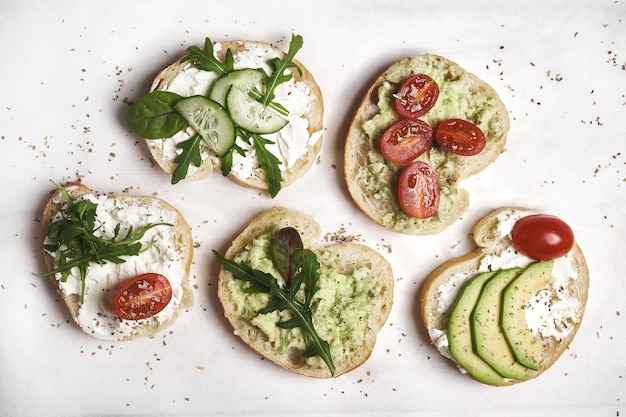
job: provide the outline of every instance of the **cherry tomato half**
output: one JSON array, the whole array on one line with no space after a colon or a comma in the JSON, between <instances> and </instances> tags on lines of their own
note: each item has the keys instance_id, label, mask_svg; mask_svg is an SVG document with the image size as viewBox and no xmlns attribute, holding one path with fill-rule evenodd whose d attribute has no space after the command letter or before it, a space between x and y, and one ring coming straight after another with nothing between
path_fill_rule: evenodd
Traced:
<instances>
[{"instance_id":1,"label":"cherry tomato half","mask_svg":"<svg viewBox=\"0 0 626 417\"><path fill-rule=\"evenodd\" d=\"M486 144L486 139L484 134L480 128L467 120L453 118L442 121L437 129L436 136L437 143L443 148L449 152L465 156L471 156L480 153L484 148Z\"/></svg>"},{"instance_id":2,"label":"cherry tomato half","mask_svg":"<svg viewBox=\"0 0 626 417\"><path fill-rule=\"evenodd\" d=\"M539 214L526 216L518 220L511 231L511 236L515 249L524 255L537 260L550 260L558 258L568 253L572 248L574 244L574 237L572 229L561 219L552 215Z\"/></svg>"},{"instance_id":3,"label":"cherry tomato half","mask_svg":"<svg viewBox=\"0 0 626 417\"><path fill-rule=\"evenodd\" d=\"M112 307L115 314L122 319L129 320L138 320L151 317L164 309L170 301L172 297L172 291L169 280L165 276L155 273L147 273L129 279L123 282L116 290L113 295L112 302Z\"/></svg>"},{"instance_id":4,"label":"cherry tomato half","mask_svg":"<svg viewBox=\"0 0 626 417\"><path fill-rule=\"evenodd\" d=\"M385 158L394 163L404 165L414 160L428 149L430 148L433 140L433 130L427 123L421 120L415 120L403 119L386 129L381 137L380 142L381 152Z\"/></svg>"},{"instance_id":5,"label":"cherry tomato half","mask_svg":"<svg viewBox=\"0 0 626 417\"><path fill-rule=\"evenodd\" d=\"M402 117L414 120L428 112L435 104L439 95L439 88L436 82L431 78L424 74L415 74L404 81L394 96L395 100L394 105L396 110Z\"/></svg>"},{"instance_id":6,"label":"cherry tomato half","mask_svg":"<svg viewBox=\"0 0 626 417\"><path fill-rule=\"evenodd\" d=\"M411 164L406 166L400 174L398 188L398 197L400 205L405 214L411 217L423 219L431 217L437 212L440 198L440 193L439 180L435 169L427 163L420 161L416 161Z\"/></svg>"}]
</instances>

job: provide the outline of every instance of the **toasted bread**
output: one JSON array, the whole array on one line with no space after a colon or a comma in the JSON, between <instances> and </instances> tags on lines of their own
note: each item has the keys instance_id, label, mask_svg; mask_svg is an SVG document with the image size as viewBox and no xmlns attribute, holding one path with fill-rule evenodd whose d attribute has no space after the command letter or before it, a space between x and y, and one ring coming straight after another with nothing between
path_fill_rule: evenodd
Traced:
<instances>
[{"instance_id":1,"label":"toasted bread","mask_svg":"<svg viewBox=\"0 0 626 417\"><path fill-rule=\"evenodd\" d=\"M446 230L469 206L469 194L459 187L459 182L481 171L494 161L504 148L509 127L509 120L506 108L496 92L491 86L455 63L437 55L426 54L403 59L393 64L378 77L368 90L356 110L347 134L345 146L345 178L349 192L358 207L368 216L376 222L391 230L411 234L433 234ZM440 208L431 218L421 219L407 216L402 210L397 199L397 182L402 166L391 163L384 158L380 150L379 141L383 131L400 117L393 108L392 98L396 88L411 74L427 74L438 84L440 91L438 100L432 109L420 118L426 122L436 131L439 123L448 118L466 119L480 127L486 138L486 147L476 156L463 156L447 152L435 144L417 159L429 163L436 171L439 177L441 196Z\"/></svg>"},{"instance_id":2,"label":"toasted bread","mask_svg":"<svg viewBox=\"0 0 626 417\"><path fill-rule=\"evenodd\" d=\"M225 254L226 259L247 263L253 258L250 252L254 250L257 266L278 277L270 259L269 249L259 242L272 239L279 230L285 227L293 227L299 232L305 249L310 249L315 252L321 265L319 287L312 309L314 323L320 336L328 342L336 370L333 376L338 376L356 368L368 359L374 347L378 333L385 323L393 304L393 274L390 265L379 253L362 244L346 243L321 247L319 242L321 229L311 216L286 210L281 207L274 207L255 217L234 241ZM244 291L245 285L222 267L219 274L218 295L224 309L224 314L238 336L255 351L282 367L296 373L310 377L323 378L332 377L329 369L318 357L306 359L303 355L304 347L301 342L288 343L284 340L302 338L299 329L279 330L273 322L263 326L258 311L267 302L266 298L255 298ZM336 274L344 282L362 283L363 287L343 288L347 293L336 294L329 273ZM355 326L351 328L345 323L360 310L356 304L359 299L367 305L360 311L364 316L352 317ZM276 338L268 336L276 331L280 334ZM351 303L352 307L341 309L347 304Z\"/></svg>"},{"instance_id":3,"label":"toasted bread","mask_svg":"<svg viewBox=\"0 0 626 417\"><path fill-rule=\"evenodd\" d=\"M427 277L420 293L421 316L430 338L441 354L455 362L461 371L466 371L450 353L448 320L451 311L458 299L466 283L483 272L512 268L524 268L536 262L518 253L513 246L510 233L516 220L527 215L536 214L533 210L517 207L506 207L494 211L483 218L475 225L473 237L478 247L476 250L461 257L449 260L436 269ZM543 330L533 330L536 339L541 345L541 361L537 369L528 369L523 379L500 378L496 381L484 382L493 385L510 385L539 376L551 366L570 345L580 326L586 305L589 283L589 273L583 253L575 241L573 246L567 255L555 260L554 268L552 274L554 281L542 290L549 295L545 306L552 309L551 317L541 317ZM567 309L559 309L565 305Z\"/></svg>"},{"instance_id":4,"label":"toasted bread","mask_svg":"<svg viewBox=\"0 0 626 417\"><path fill-rule=\"evenodd\" d=\"M112 233L116 223L120 224L122 233L130 227L136 231L147 223L165 222L173 225L150 229L139 242L149 249L136 256L126 256L124 263L99 265L93 262L88 266L84 303L80 303L80 277L75 267L66 282L60 282L60 274L50 275L50 279L67 306L74 321L87 333L98 338L110 340L129 340L138 335L152 337L175 321L179 313L193 305L193 294L189 285L188 278L193 255L193 241L187 221L178 210L163 200L151 197L124 195L96 197L87 186L80 183L71 183L64 187L75 201L87 198L98 204L98 222L102 221L100 233ZM139 274L153 272L166 276L171 284L173 295L167 307L155 316L140 320L122 320L113 313L111 306L112 293L120 283ZM43 257L49 272L56 268L55 255L44 248L48 226L55 221L67 203L58 189L45 205L41 225L41 236ZM157 269L162 263L166 264L163 270Z\"/></svg>"},{"instance_id":5,"label":"toasted bread","mask_svg":"<svg viewBox=\"0 0 626 417\"><path fill-rule=\"evenodd\" d=\"M300 61L294 60L300 71L294 68L289 69L293 77L290 85L300 85L308 94L310 105L305 109L290 108L290 124L278 133L264 136L277 142L275 156L281 160L282 188L290 185L307 172L314 163L322 145L323 113L324 108L321 90L312 75ZM145 140L153 158L162 169L171 174L175 168L176 144L189 137L193 132L188 128L183 132L172 137L158 140ZM284 57L285 53L265 41L227 41L214 45L214 51L217 58L223 62L227 49L235 56L246 51L262 54L268 54L274 57ZM171 82L185 72L192 80L196 73L209 73L195 69L191 61L182 62L178 60L159 72L152 84L149 91L157 91L161 90L172 91ZM242 170L237 169L236 159L229 177L235 182L248 187L263 190L268 188L265 172L259 167ZM221 159L215 155L208 146L201 144L202 163L199 167L191 166L186 178L194 180L204 179L210 175L214 168L221 168ZM302 149L288 149L294 142L292 131L290 127L293 123L292 119L306 122L309 139ZM181 95L195 93L176 90ZM257 166L259 163L247 163L246 166ZM239 66L245 67L245 63L235 65L237 70ZM206 81L208 90L211 81ZM297 155L286 155L296 151Z\"/></svg>"}]
</instances>

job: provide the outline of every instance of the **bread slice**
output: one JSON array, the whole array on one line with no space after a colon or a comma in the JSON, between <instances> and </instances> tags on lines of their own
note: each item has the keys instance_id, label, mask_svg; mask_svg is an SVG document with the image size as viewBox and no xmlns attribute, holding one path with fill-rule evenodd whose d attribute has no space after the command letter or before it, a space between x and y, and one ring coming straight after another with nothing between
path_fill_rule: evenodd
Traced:
<instances>
[{"instance_id":1,"label":"bread slice","mask_svg":"<svg viewBox=\"0 0 626 417\"><path fill-rule=\"evenodd\" d=\"M390 265L379 253L364 245L352 243L320 246L321 228L312 217L275 206L254 218L235 240L225 253L225 258L246 263L252 258L256 258L257 267L281 279L273 267L266 247L260 242L271 241L277 232L284 227L294 227L300 234L304 248L315 252L321 265L319 287L313 306L313 319L319 336L329 343L336 371L334 376L339 376L356 368L368 359L374 347L377 335L385 323L393 304L393 274ZM304 346L299 341L292 344L284 341L290 338L300 339L300 329L279 331L274 323L265 321L257 311L267 303L267 298L252 298L245 295L244 290L245 285L222 267L219 274L218 295L224 309L224 314L238 336L255 351L282 367L298 374L319 378L329 378L331 374L326 364L317 357L308 360L303 357ZM355 287L342 287L341 292L335 288L333 278L328 278L331 273L338 279L355 283ZM363 314L358 317L351 317L360 309ZM347 326L346 322L357 323L354 327ZM325 315L329 317L325 322L319 318ZM361 300L366 307L357 306ZM340 344L339 339L344 339L348 341ZM276 338L274 332L280 332Z\"/></svg>"},{"instance_id":2,"label":"bread slice","mask_svg":"<svg viewBox=\"0 0 626 417\"><path fill-rule=\"evenodd\" d=\"M427 277L420 291L421 316L430 338L442 355L454 361L448 350L447 334L449 313L465 284L472 278L482 272L515 267L525 267L534 261L517 253L512 245L510 232L517 218L538 213L528 208L516 207L505 207L492 212L480 220L475 226L473 236L477 246L476 250L461 257L449 260L437 268ZM553 295L549 303L556 313L560 302L574 307L557 322L545 318L547 327L558 327L554 334L539 334L539 339L542 344L541 362L538 371L528 371L528 378L534 378L540 375L550 367L568 347L574 338L581 323L586 305L589 283L589 273L583 253L579 245L575 242L573 247L567 255L554 261L553 277L558 274L560 278L547 289ZM519 380L505 379L502 384L509 385L520 382ZM456 365L464 372L461 364Z\"/></svg>"},{"instance_id":3,"label":"bread slice","mask_svg":"<svg viewBox=\"0 0 626 417\"><path fill-rule=\"evenodd\" d=\"M373 220L391 230L411 234L433 234L446 230L469 206L469 194L459 187L459 182L481 171L491 164L504 149L509 128L509 120L506 108L494 89L488 84L450 60L437 55L426 54L406 58L393 64L378 77L370 87L357 108L347 133L345 148L345 178L349 191L358 207ZM438 100L434 107L421 118L436 131L440 122L449 118L459 118L468 120L479 126L485 135L487 143L482 152L474 156L456 155L445 151L434 143L430 150L417 159L427 162L435 168L440 179L441 200L438 212L428 219L417 219L405 215L397 200L397 181L402 167L385 160L380 151L379 139L385 129L400 118L393 108L392 96L398 86L411 75L420 73L428 75L438 83L440 91Z\"/></svg>"},{"instance_id":4,"label":"bread slice","mask_svg":"<svg viewBox=\"0 0 626 417\"><path fill-rule=\"evenodd\" d=\"M124 263L114 266L110 263L102 267L92 262L87 273L87 285L84 304L79 303L80 279L77 271L73 271L66 284L59 281L58 276L50 275L50 279L68 308L73 319L86 333L98 338L110 340L129 340L138 335L152 337L176 321L179 312L192 307L193 295L188 280L193 254L193 242L190 229L185 219L177 209L160 199L144 196L119 195L108 197L94 195L91 189L80 183L70 183L64 187L76 202L87 197L102 207L110 210L111 216L102 216L98 211L98 220L106 218L120 224L123 233L129 225L136 231L148 223L166 222L173 225L154 228L147 232L141 240L143 248L153 245L139 256L127 256ZM159 273L167 277L172 287L173 295L169 304L162 312L150 318L136 321L119 319L111 310L111 295L120 283L129 278L148 272ZM49 272L55 269L55 255L44 248L48 226L57 218L58 213L64 209L67 203L58 189L53 194L44 208L41 226L42 254ZM111 230L116 225L103 223L101 228Z\"/></svg>"},{"instance_id":5,"label":"bread slice","mask_svg":"<svg viewBox=\"0 0 626 417\"><path fill-rule=\"evenodd\" d=\"M301 62L293 60L301 72L294 68L289 69L293 76L293 83L302 83L309 93L311 107L300 117L308 123L307 129L310 138L317 138L309 141L302 153L295 163L282 171L282 187L286 187L294 182L309 170L315 161L322 145L323 115L323 100L321 91L313 76ZM256 51L267 51L278 57L285 57L285 53L268 43L261 41L238 40L236 41L226 41L215 45L215 54L220 61L224 61L226 51L230 49L233 55L249 50ZM154 160L165 171L172 174L176 166L174 162L175 155L172 150L175 146L178 139L174 137L158 140L145 140ZM202 160L200 167L191 166L186 179L197 180L204 179L210 175L214 168L220 169L222 160L212 152L209 147L203 144L201 148ZM151 86L151 91L168 90L171 82L182 73L188 71L193 65L191 61L186 61L181 63L179 59L161 71L154 80ZM245 175L234 170L229 174L229 178L241 185L257 189L264 190L268 189L264 171L256 169L249 175ZM281 131L282 139L286 142L294 141L291 130L288 126ZM269 135L273 140L276 135ZM282 154L276 156L282 159Z\"/></svg>"}]
</instances>

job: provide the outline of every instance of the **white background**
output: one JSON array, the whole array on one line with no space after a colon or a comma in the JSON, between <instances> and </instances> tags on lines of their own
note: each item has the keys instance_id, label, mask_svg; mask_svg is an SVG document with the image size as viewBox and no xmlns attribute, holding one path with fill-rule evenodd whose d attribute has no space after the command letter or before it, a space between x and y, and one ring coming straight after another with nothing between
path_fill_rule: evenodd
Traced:
<instances>
[{"instance_id":1,"label":"white background","mask_svg":"<svg viewBox=\"0 0 626 417\"><path fill-rule=\"evenodd\" d=\"M0 206L0 415L74 416L83 415L199 415L512 416L626 416L626 221L626 4L625 0L550 1L337 1L108 1L104 2L4 0L0 6L0 179L4 197ZM169 177L151 163L144 143L128 132L125 120L128 104L145 94L155 73L209 36L215 41L241 39L266 40L286 50L292 33L302 34L305 44L296 57L314 74L324 94L326 131L319 161L308 174L272 200L264 193L240 187L216 173L208 180L170 185ZM419 318L417 296L422 280L440 263L474 249L470 233L475 223L492 209L519 204L560 216L571 225L588 261L592 281L586 313L576 339L558 362L538 379L507 388L488 387L463 376L431 346ZM253 216L276 204L316 216L328 238L343 233L381 252L394 267L396 302L371 358L359 369L333 380L315 380L292 374L259 357L231 333L216 297L217 264L210 250L223 251ZM350 117L369 84L391 63L404 57L427 52L443 55L486 80L497 90L510 111L511 127L505 151L487 170L461 183L471 194L470 208L449 230L434 236L406 236L388 231L370 221L354 206L343 180L343 144ZM196 246L192 275L196 304L167 331L154 338L113 344L91 338L77 328L47 279L32 276L44 270L38 240L41 212L52 188L49 179L61 182L81 180L97 192L157 195L178 207L190 222Z\"/></svg>"}]
</instances>

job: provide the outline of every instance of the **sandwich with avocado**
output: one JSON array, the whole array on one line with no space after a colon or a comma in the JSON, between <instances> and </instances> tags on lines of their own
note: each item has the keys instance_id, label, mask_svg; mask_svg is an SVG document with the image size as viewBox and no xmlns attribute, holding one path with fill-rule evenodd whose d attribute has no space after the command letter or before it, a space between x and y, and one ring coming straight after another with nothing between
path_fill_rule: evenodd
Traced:
<instances>
[{"instance_id":1,"label":"sandwich with avocado","mask_svg":"<svg viewBox=\"0 0 626 417\"><path fill-rule=\"evenodd\" d=\"M425 54L403 59L393 64L378 77L370 87L355 111L345 142L345 178L349 192L356 204L367 216L390 230L410 234L433 234L443 231L464 213L469 204L469 193L459 186L461 181L481 171L491 164L504 149L509 128L509 120L506 108L494 89L484 81L452 61L437 55Z\"/></svg>"},{"instance_id":2,"label":"sandwich with avocado","mask_svg":"<svg viewBox=\"0 0 626 417\"><path fill-rule=\"evenodd\" d=\"M226 317L237 336L259 354L286 369L301 375L318 378L336 377L355 369L368 359L375 346L377 335L385 323L393 304L393 275L391 267L382 255L367 246L354 243L324 245L320 243L321 227L312 217L280 207L274 207L262 213L250 222L223 255L213 251L221 264L218 283L218 295Z\"/></svg>"},{"instance_id":3,"label":"sandwich with avocado","mask_svg":"<svg viewBox=\"0 0 626 417\"><path fill-rule=\"evenodd\" d=\"M497 386L516 384L537 377L547 371L570 345L579 329L585 309L589 285L589 273L582 250L576 242L571 227L558 217L519 207L505 207L488 214L476 224L473 236L478 247L475 251L444 263L428 276L420 292L420 308L423 322L433 343L442 355L452 360L462 372L482 383Z\"/></svg>"}]
</instances>

